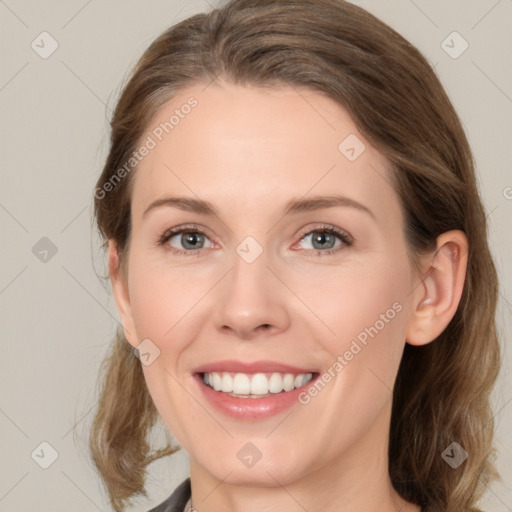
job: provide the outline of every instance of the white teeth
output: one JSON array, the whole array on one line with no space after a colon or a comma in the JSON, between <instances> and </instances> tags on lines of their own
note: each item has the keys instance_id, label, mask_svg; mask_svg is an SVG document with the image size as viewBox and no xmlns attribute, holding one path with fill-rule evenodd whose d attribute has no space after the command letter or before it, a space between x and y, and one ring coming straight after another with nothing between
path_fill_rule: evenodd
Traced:
<instances>
[{"instance_id":1,"label":"white teeth","mask_svg":"<svg viewBox=\"0 0 512 512\"><path fill-rule=\"evenodd\" d=\"M264 394L268 393L268 381L265 375L261 373L258 373L253 376L251 380L251 394Z\"/></svg>"},{"instance_id":2,"label":"white teeth","mask_svg":"<svg viewBox=\"0 0 512 512\"><path fill-rule=\"evenodd\" d=\"M246 395L251 393L251 381L247 374L240 373L236 373L233 379L233 393L238 394L242 394Z\"/></svg>"},{"instance_id":3,"label":"white teeth","mask_svg":"<svg viewBox=\"0 0 512 512\"><path fill-rule=\"evenodd\" d=\"M213 385L213 389L220 392L222 384L222 379L219 373L215 373L211 374L211 381Z\"/></svg>"},{"instance_id":4,"label":"white teeth","mask_svg":"<svg viewBox=\"0 0 512 512\"><path fill-rule=\"evenodd\" d=\"M295 378L294 375L290 374L285 374L283 381L283 385L284 391L290 391L294 389L294 382Z\"/></svg>"},{"instance_id":5,"label":"white teeth","mask_svg":"<svg viewBox=\"0 0 512 512\"><path fill-rule=\"evenodd\" d=\"M272 393L280 393L283 389L283 383L281 374L277 373L273 373L270 378L268 382L268 391Z\"/></svg>"},{"instance_id":6,"label":"white teeth","mask_svg":"<svg viewBox=\"0 0 512 512\"><path fill-rule=\"evenodd\" d=\"M221 388L222 392L233 392L233 380L232 376L228 373L224 373L222 376L222 386Z\"/></svg>"},{"instance_id":7,"label":"white teeth","mask_svg":"<svg viewBox=\"0 0 512 512\"><path fill-rule=\"evenodd\" d=\"M312 379L312 373L302 374L297 375L289 373L283 374L275 372L271 374L260 373L252 374L221 372L212 372L203 374L203 382L216 391L220 391L245 396L258 396L267 395L270 393L280 393L283 391L287 392L305 385Z\"/></svg>"}]
</instances>

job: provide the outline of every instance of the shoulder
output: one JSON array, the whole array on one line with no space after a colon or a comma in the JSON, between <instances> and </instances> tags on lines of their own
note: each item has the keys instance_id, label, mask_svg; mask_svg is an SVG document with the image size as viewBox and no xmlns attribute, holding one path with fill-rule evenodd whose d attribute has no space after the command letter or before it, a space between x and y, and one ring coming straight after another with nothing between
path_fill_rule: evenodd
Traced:
<instances>
[{"instance_id":1,"label":"shoulder","mask_svg":"<svg viewBox=\"0 0 512 512\"><path fill-rule=\"evenodd\" d=\"M191 495L191 489L190 478L188 478L180 484L166 500L147 512L182 512L187 502Z\"/></svg>"}]
</instances>

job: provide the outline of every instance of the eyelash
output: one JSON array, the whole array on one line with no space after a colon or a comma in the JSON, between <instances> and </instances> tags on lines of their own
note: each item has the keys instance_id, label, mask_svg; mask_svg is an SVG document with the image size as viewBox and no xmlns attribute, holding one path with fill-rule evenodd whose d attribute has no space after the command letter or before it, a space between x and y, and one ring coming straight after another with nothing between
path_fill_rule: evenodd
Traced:
<instances>
[{"instance_id":1,"label":"eyelash","mask_svg":"<svg viewBox=\"0 0 512 512\"><path fill-rule=\"evenodd\" d=\"M308 235L315 233L325 233L333 235L339 238L344 245L338 248L325 250L311 249L307 250L318 256L328 256L341 251L353 245L353 238L346 232L329 225L323 225L303 232L300 235L299 241L301 241ZM187 225L165 231L158 241L159 246L165 246L170 239L176 235L185 233L200 234L209 238L207 233L195 225ZM190 256L200 256L202 249L184 250L177 249L171 246L165 248L173 253Z\"/></svg>"}]
</instances>

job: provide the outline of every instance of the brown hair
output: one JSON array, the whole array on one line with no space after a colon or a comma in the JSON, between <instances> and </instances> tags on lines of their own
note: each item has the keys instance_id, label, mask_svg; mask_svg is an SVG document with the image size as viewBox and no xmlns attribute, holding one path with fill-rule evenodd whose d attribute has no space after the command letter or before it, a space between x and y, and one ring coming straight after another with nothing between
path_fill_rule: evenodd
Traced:
<instances>
[{"instance_id":1,"label":"brown hair","mask_svg":"<svg viewBox=\"0 0 512 512\"><path fill-rule=\"evenodd\" d=\"M406 345L394 389L389 448L389 472L394 487L407 500L433 510L456 512L472 509L490 481L498 476L493 464L493 416L488 400L499 370L501 357L496 331L497 276L487 243L486 218L477 188L473 160L461 123L439 80L419 51L384 23L362 9L343 0L232 0L222 8L188 18L161 34L143 54L123 90L111 121L111 148L95 192L95 216L102 237L115 240L122 258L129 245L132 172L104 194L105 185L131 157L158 108L188 85L222 78L235 84L266 87L299 86L324 94L346 108L362 133L391 162L394 184L404 210L406 234L412 261L434 247L437 235L456 228L465 232L469 243L468 268L464 290L457 312L445 331L433 342L422 347ZM106 486L113 508L120 512L131 497L144 491L145 467L153 460L176 450L169 445L153 454L146 440L158 415L148 392L138 358L120 332L102 369L103 379L99 403L90 438L91 456ZM467 460L455 470L440 455L453 441L458 443L470 454Z\"/></svg>"}]
</instances>

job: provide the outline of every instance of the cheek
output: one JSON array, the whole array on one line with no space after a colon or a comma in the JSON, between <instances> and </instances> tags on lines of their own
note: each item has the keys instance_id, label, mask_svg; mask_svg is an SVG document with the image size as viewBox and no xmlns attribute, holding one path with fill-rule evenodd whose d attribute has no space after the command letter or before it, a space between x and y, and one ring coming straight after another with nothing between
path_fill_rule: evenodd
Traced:
<instances>
[{"instance_id":1,"label":"cheek","mask_svg":"<svg viewBox=\"0 0 512 512\"><path fill-rule=\"evenodd\" d=\"M131 261L129 286L131 307L134 321L139 338L151 338L157 345L168 339L176 339L176 333L182 326L182 322L190 329L195 324L189 320L194 317L194 309L211 287L211 276L205 276L203 271L197 269L176 267L166 264L165 259L160 258L156 261L142 253L134 252Z\"/></svg>"},{"instance_id":2,"label":"cheek","mask_svg":"<svg viewBox=\"0 0 512 512\"><path fill-rule=\"evenodd\" d=\"M373 369L388 385L394 380L403 349L407 322L406 301L410 288L409 264L406 255L393 253L388 256L382 254L369 256L367 261L360 260L360 264L348 265L345 271L342 266L337 270L333 269L313 286L314 282L305 281L302 285L304 300L323 322L316 321L315 333L319 341L330 355L334 364L338 356L343 356L348 365Z\"/></svg>"},{"instance_id":3,"label":"cheek","mask_svg":"<svg viewBox=\"0 0 512 512\"><path fill-rule=\"evenodd\" d=\"M183 439L183 421L194 422L204 420L204 411L190 407L190 396L182 390L193 388L196 384L187 380L192 378L186 371L184 357L190 344L200 337L200 332L205 323L203 317L200 321L197 316L204 314L202 301L219 278L212 274L212 270L189 267L183 268L172 266L160 257L157 261L140 251L134 250L131 255L129 280L132 314L138 340L149 339L158 347L159 354L152 364L143 367L146 384L157 409L177 439ZM181 411L179 417L175 411Z\"/></svg>"},{"instance_id":4,"label":"cheek","mask_svg":"<svg viewBox=\"0 0 512 512\"><path fill-rule=\"evenodd\" d=\"M303 396L311 418L315 418L315 430L328 432L348 446L356 441L374 422L390 399L404 347L407 318L407 307L406 300L410 285L409 276L403 269L409 268L406 259L381 256L359 267L354 265L346 272L332 272L330 279L323 280L326 284L311 291L306 299L317 314L334 333L330 333L320 322L312 323L317 341L328 354L322 376L326 387L319 386L318 395ZM309 290L313 290L309 283L305 283Z\"/></svg>"},{"instance_id":5,"label":"cheek","mask_svg":"<svg viewBox=\"0 0 512 512\"><path fill-rule=\"evenodd\" d=\"M408 292L410 292L410 280L408 275L400 269L405 268L395 261L387 261L383 258L374 258L374 262L358 265L349 265L345 268L341 267L321 276L311 276L311 282L302 282L303 291L316 311L325 319L325 323L335 331L335 337L352 337L378 321L381 315L390 310L387 316L392 319L396 317L395 313L399 306L392 307L397 302L402 305Z\"/></svg>"},{"instance_id":6,"label":"cheek","mask_svg":"<svg viewBox=\"0 0 512 512\"><path fill-rule=\"evenodd\" d=\"M179 382L176 371L168 366L164 357L159 357L149 366L143 366L143 372L147 387L156 408L165 423L177 440L181 443L186 437L186 430L183 425L197 424L204 419L204 415L190 404L190 395L183 393L183 388L189 388L191 384L186 382Z\"/></svg>"}]
</instances>

